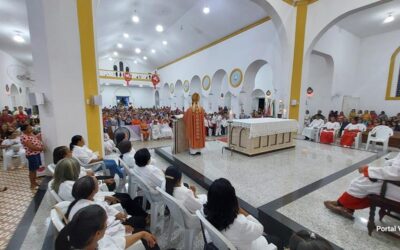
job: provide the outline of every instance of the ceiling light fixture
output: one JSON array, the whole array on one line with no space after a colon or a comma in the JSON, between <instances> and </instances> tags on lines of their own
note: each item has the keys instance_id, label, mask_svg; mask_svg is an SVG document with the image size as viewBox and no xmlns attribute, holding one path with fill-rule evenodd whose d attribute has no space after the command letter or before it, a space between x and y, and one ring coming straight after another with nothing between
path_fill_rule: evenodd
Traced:
<instances>
[{"instance_id":1,"label":"ceiling light fixture","mask_svg":"<svg viewBox=\"0 0 400 250\"><path fill-rule=\"evenodd\" d=\"M25 39L20 35L18 34L13 36L13 40L18 43L24 43L25 41Z\"/></svg>"},{"instance_id":2,"label":"ceiling light fixture","mask_svg":"<svg viewBox=\"0 0 400 250\"><path fill-rule=\"evenodd\" d=\"M135 59L134 64L137 64L137 61Z\"/></svg>"},{"instance_id":3,"label":"ceiling light fixture","mask_svg":"<svg viewBox=\"0 0 400 250\"><path fill-rule=\"evenodd\" d=\"M138 16L134 15L133 17L132 15L132 21L135 23L139 23L140 20Z\"/></svg>"},{"instance_id":4,"label":"ceiling light fixture","mask_svg":"<svg viewBox=\"0 0 400 250\"><path fill-rule=\"evenodd\" d=\"M144 58L142 59L147 60L147 57L145 56L142 57Z\"/></svg>"},{"instance_id":5,"label":"ceiling light fixture","mask_svg":"<svg viewBox=\"0 0 400 250\"><path fill-rule=\"evenodd\" d=\"M157 50L153 49L152 48L151 53L155 54L157 52L155 51Z\"/></svg>"},{"instance_id":6,"label":"ceiling light fixture","mask_svg":"<svg viewBox=\"0 0 400 250\"><path fill-rule=\"evenodd\" d=\"M119 48L123 48L123 45L120 43L118 43L117 46Z\"/></svg>"},{"instance_id":7,"label":"ceiling light fixture","mask_svg":"<svg viewBox=\"0 0 400 250\"><path fill-rule=\"evenodd\" d=\"M384 23L389 23L393 21L394 21L394 15L393 17L392 13L389 13L387 17L384 19Z\"/></svg>"},{"instance_id":8,"label":"ceiling light fixture","mask_svg":"<svg viewBox=\"0 0 400 250\"><path fill-rule=\"evenodd\" d=\"M112 57L109 57L108 60L111 61L113 60Z\"/></svg>"},{"instance_id":9,"label":"ceiling light fixture","mask_svg":"<svg viewBox=\"0 0 400 250\"><path fill-rule=\"evenodd\" d=\"M135 48L135 52L136 54L140 54L141 53L141 49L139 48Z\"/></svg>"},{"instance_id":10,"label":"ceiling light fixture","mask_svg":"<svg viewBox=\"0 0 400 250\"><path fill-rule=\"evenodd\" d=\"M167 45L169 43L165 40L161 42L164 44L162 45Z\"/></svg>"},{"instance_id":11,"label":"ceiling light fixture","mask_svg":"<svg viewBox=\"0 0 400 250\"><path fill-rule=\"evenodd\" d=\"M163 26L161 25L157 25L155 29L156 29L157 32L163 32L164 30Z\"/></svg>"},{"instance_id":12,"label":"ceiling light fixture","mask_svg":"<svg viewBox=\"0 0 400 250\"><path fill-rule=\"evenodd\" d=\"M127 33L123 33L123 35L125 38L129 38L129 34Z\"/></svg>"},{"instance_id":13,"label":"ceiling light fixture","mask_svg":"<svg viewBox=\"0 0 400 250\"><path fill-rule=\"evenodd\" d=\"M113 54L114 56L118 56L118 52L114 51Z\"/></svg>"},{"instance_id":14,"label":"ceiling light fixture","mask_svg":"<svg viewBox=\"0 0 400 250\"><path fill-rule=\"evenodd\" d=\"M210 13L210 8L206 6L206 7L203 8L203 13L207 15L208 14Z\"/></svg>"}]
</instances>

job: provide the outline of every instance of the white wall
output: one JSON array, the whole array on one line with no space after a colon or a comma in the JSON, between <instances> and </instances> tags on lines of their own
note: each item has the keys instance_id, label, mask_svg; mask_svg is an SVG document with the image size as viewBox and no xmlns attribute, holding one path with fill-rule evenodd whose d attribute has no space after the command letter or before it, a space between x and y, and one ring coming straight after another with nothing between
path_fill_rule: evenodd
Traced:
<instances>
[{"instance_id":1,"label":"white wall","mask_svg":"<svg viewBox=\"0 0 400 250\"><path fill-rule=\"evenodd\" d=\"M314 91L314 95L306 98L306 107L310 112L311 114L315 114L318 110L322 110L323 114L328 114L334 105L332 93L333 73L334 67L332 57L322 54L315 52L311 54L310 61L310 69L308 80L309 81L304 83L306 88L311 87Z\"/></svg>"},{"instance_id":2,"label":"white wall","mask_svg":"<svg viewBox=\"0 0 400 250\"><path fill-rule=\"evenodd\" d=\"M301 92L300 109L300 120L302 122L306 108L306 91L311 83L315 90L312 102L312 106L317 107L322 106L326 110L325 115L330 110L341 110L343 97L345 95L357 95L352 90L353 86L357 86L358 82L357 73L360 54L361 39L353 34L335 25L325 33L315 45L313 49L316 53L321 53L333 59L333 68L332 87L328 93L324 88L326 83L324 79L318 76L322 66L317 63L315 58L310 55L306 58L304 63L305 67ZM318 109L310 110L311 114ZM322 100L317 102L315 99Z\"/></svg>"},{"instance_id":3,"label":"white wall","mask_svg":"<svg viewBox=\"0 0 400 250\"><path fill-rule=\"evenodd\" d=\"M310 56L307 62L307 74L304 79L302 88L301 113L301 120L306 108L305 104L306 100L306 88L310 85L314 86L315 93L311 103L312 107L311 114L321 107L326 115L330 109L341 110L342 108L343 95L348 95L360 98L359 108L365 110L386 111L389 115L394 115L400 112L400 101L386 101L385 98L388 76L390 61L392 54L400 45L400 29L392 32L384 33L364 38L360 38L337 26L332 26L321 38L316 44L314 50L332 57L333 61L333 73L332 88L329 95L324 86L329 78L324 71L327 70L324 65L323 61L318 62L315 56Z\"/></svg>"},{"instance_id":4,"label":"white wall","mask_svg":"<svg viewBox=\"0 0 400 250\"><path fill-rule=\"evenodd\" d=\"M142 88L138 87L113 86L112 86L101 86L100 90L102 97L103 103L103 107L113 106L117 104L116 101L116 96L129 96L130 102L136 107L140 107L149 108L155 106L155 92L153 88L145 87Z\"/></svg>"},{"instance_id":5,"label":"white wall","mask_svg":"<svg viewBox=\"0 0 400 250\"><path fill-rule=\"evenodd\" d=\"M353 90L356 95L360 97L360 108L369 110L373 109L379 112L384 109L388 114L394 115L400 112L400 100L385 101L385 96L389 71L390 59L395 50L400 46L400 29L395 31L372 36L364 39L361 42L358 76L358 86L354 86ZM400 68L395 69L397 76Z\"/></svg>"},{"instance_id":6,"label":"white wall","mask_svg":"<svg viewBox=\"0 0 400 250\"><path fill-rule=\"evenodd\" d=\"M120 58L113 58L112 62L107 57L103 57L98 59L99 69L104 70L113 70L113 65L117 65L117 66L119 70L119 63L121 60L124 64L124 70L127 65L130 69L130 72L144 73L148 72L152 72L153 70L152 68L145 64L140 63L136 64L134 63L134 59Z\"/></svg>"},{"instance_id":7,"label":"white wall","mask_svg":"<svg viewBox=\"0 0 400 250\"><path fill-rule=\"evenodd\" d=\"M25 107L29 106L26 93L28 85L21 81L17 79L17 75L25 73L29 71L27 67L8 54L0 50L0 109L4 109L4 106L9 106L11 110L13 108L11 98L12 100L11 93L11 87L14 83L18 90L18 92L16 95L16 105L21 105ZM6 85L9 85L10 91L6 93ZM21 87L22 93L18 93Z\"/></svg>"},{"instance_id":8,"label":"white wall","mask_svg":"<svg viewBox=\"0 0 400 250\"><path fill-rule=\"evenodd\" d=\"M174 84L178 80L182 81L187 80L191 81L192 77L197 75L202 79L205 75L209 75L212 79L214 73L221 69L225 70L228 78L234 68L240 68L244 75L250 63L261 59L267 61L274 76L273 84L277 90L277 99L283 99L288 98L289 94L287 92L289 82L285 80L285 75L282 56L281 41L273 23L269 21L256 27L190 57L159 70L162 83ZM227 84L228 80L222 80L222 93L230 92L233 94L232 101L232 105L235 113L239 114L239 98L237 98L243 86L247 84L255 84L243 82L241 86L237 88L233 88ZM267 88L268 81L259 79L258 88ZM206 99L210 91L202 90L202 95ZM217 102L218 98L210 98L214 101ZM213 108L219 105L212 105ZM160 92L163 92L163 88L161 88ZM205 100L206 105L209 102Z\"/></svg>"}]
</instances>

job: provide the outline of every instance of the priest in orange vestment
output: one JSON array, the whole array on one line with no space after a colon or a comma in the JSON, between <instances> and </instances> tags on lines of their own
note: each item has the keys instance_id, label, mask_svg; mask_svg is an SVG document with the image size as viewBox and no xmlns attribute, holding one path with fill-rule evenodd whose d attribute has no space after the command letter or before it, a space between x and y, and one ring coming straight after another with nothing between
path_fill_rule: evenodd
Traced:
<instances>
[{"instance_id":1,"label":"priest in orange vestment","mask_svg":"<svg viewBox=\"0 0 400 250\"><path fill-rule=\"evenodd\" d=\"M205 134L204 115L205 113L203 108L199 105L200 96L197 92L192 95L192 106L188 108L184 115L184 120L186 128L186 135L189 142L189 146L190 154L201 154L201 149L205 147L205 139L206 135Z\"/></svg>"}]
</instances>

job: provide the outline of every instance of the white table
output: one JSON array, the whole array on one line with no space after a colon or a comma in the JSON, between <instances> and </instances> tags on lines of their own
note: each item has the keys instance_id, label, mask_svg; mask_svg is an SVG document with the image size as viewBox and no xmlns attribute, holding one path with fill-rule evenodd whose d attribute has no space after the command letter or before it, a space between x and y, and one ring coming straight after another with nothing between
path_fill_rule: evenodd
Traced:
<instances>
[{"instance_id":1,"label":"white table","mask_svg":"<svg viewBox=\"0 0 400 250\"><path fill-rule=\"evenodd\" d=\"M295 139L298 128L298 121L290 119L266 118L256 118L254 119L247 119L233 120L229 122L229 126L228 147L233 150L243 153L249 156L282 149L293 147L295 146Z\"/></svg>"}]
</instances>

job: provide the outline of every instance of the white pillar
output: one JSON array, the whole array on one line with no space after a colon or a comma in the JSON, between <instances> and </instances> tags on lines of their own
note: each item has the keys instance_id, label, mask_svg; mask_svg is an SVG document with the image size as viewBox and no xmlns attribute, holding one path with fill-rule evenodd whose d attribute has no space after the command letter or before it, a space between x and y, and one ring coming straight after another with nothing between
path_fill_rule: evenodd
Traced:
<instances>
[{"instance_id":1,"label":"white pillar","mask_svg":"<svg viewBox=\"0 0 400 250\"><path fill-rule=\"evenodd\" d=\"M33 67L35 83L35 87L30 91L35 92L44 93L45 97L45 104L39 106L42 132L45 145L47 150L45 154L46 164L52 163L52 152L55 147L62 145L68 146L71 138L74 135L79 134L87 138L87 133L86 118L81 58L80 41L77 12L77 0L28 0L27 7L33 57Z\"/></svg>"}]
</instances>

